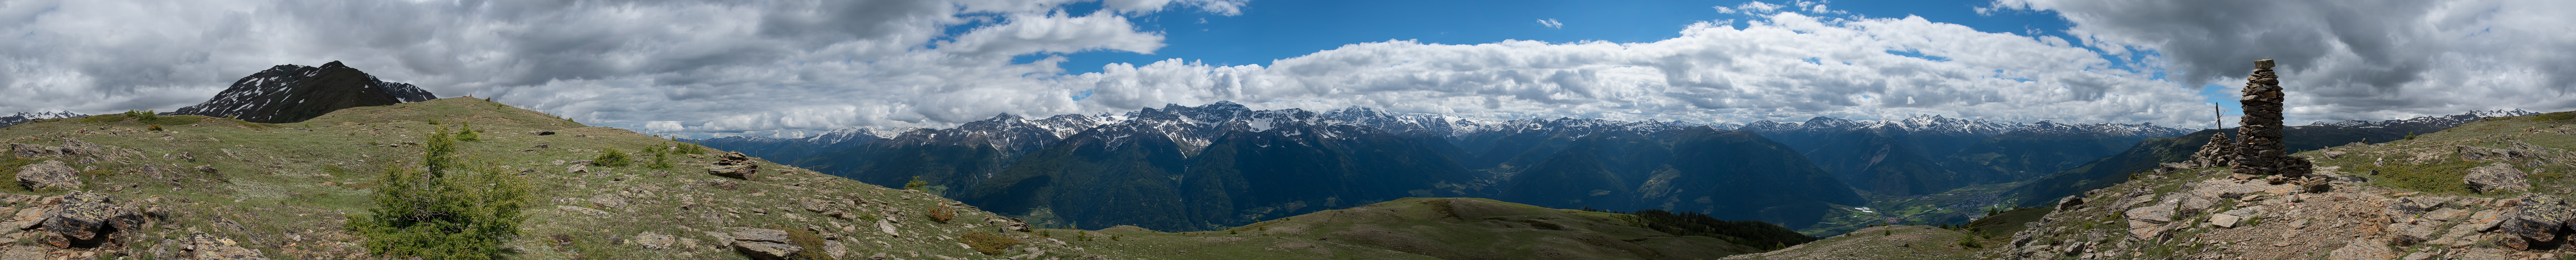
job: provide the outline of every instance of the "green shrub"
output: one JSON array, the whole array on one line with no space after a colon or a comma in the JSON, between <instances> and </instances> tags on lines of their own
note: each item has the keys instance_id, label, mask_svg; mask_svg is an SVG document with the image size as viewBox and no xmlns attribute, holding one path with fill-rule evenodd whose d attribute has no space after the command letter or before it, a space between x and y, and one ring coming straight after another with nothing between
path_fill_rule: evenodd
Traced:
<instances>
[{"instance_id":1,"label":"green shrub","mask_svg":"<svg viewBox=\"0 0 2576 260\"><path fill-rule=\"evenodd\" d=\"M596 166L615 167L622 167L627 166L630 162L628 155L620 150L615 148L603 148L603 152L596 157L591 163Z\"/></svg>"},{"instance_id":2,"label":"green shrub","mask_svg":"<svg viewBox=\"0 0 2576 260\"><path fill-rule=\"evenodd\" d=\"M906 183L904 189L910 190L923 191L928 191L922 188L927 185L927 182L920 180L920 176L914 176L910 182Z\"/></svg>"},{"instance_id":3,"label":"green shrub","mask_svg":"<svg viewBox=\"0 0 2576 260\"><path fill-rule=\"evenodd\" d=\"M451 259L501 259L508 250L503 244L517 235L518 225L527 218L520 211L528 204L531 190L525 181L516 175L495 166L468 168L457 158L455 142L443 128L427 137L422 168L386 167L379 179L373 183L375 207L368 210L370 214L349 216L346 229L365 239L361 245L374 254L394 258Z\"/></svg>"},{"instance_id":4,"label":"green shrub","mask_svg":"<svg viewBox=\"0 0 2576 260\"><path fill-rule=\"evenodd\" d=\"M677 143L676 152L680 154L702 154L706 153L705 147L690 143Z\"/></svg>"},{"instance_id":5,"label":"green shrub","mask_svg":"<svg viewBox=\"0 0 2576 260\"><path fill-rule=\"evenodd\" d=\"M961 239L975 250L987 255L1000 255L1006 253L1010 247L1021 244L1020 240L980 231L963 235Z\"/></svg>"},{"instance_id":6,"label":"green shrub","mask_svg":"<svg viewBox=\"0 0 2576 260\"><path fill-rule=\"evenodd\" d=\"M460 121L460 131L455 135L455 139L459 141L480 141L478 131L476 129L472 128L469 121Z\"/></svg>"},{"instance_id":7,"label":"green shrub","mask_svg":"<svg viewBox=\"0 0 2576 260\"><path fill-rule=\"evenodd\" d=\"M1957 244L1963 247L1970 248L1983 248L1982 244L1979 241L1975 240L1973 236L1961 236Z\"/></svg>"},{"instance_id":8,"label":"green shrub","mask_svg":"<svg viewBox=\"0 0 2576 260\"><path fill-rule=\"evenodd\" d=\"M648 165L647 168L661 170L667 170L675 167L666 153L660 152L651 152L652 156Z\"/></svg>"}]
</instances>

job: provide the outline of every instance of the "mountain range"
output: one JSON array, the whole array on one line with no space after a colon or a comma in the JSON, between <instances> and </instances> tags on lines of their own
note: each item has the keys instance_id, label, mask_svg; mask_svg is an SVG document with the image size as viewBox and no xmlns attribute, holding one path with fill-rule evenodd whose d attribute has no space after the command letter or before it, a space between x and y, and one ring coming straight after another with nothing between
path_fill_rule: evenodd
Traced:
<instances>
[{"instance_id":1,"label":"mountain range","mask_svg":"<svg viewBox=\"0 0 2576 260\"><path fill-rule=\"evenodd\" d=\"M50 112L21 112L5 117L0 117L0 127L5 127L29 122L35 120L81 117L87 115L64 111L52 111Z\"/></svg>"},{"instance_id":2,"label":"mountain range","mask_svg":"<svg viewBox=\"0 0 2576 260\"><path fill-rule=\"evenodd\" d=\"M878 129L846 128L804 138L732 137L686 141L778 160L837 176L892 187L922 181L924 189L1044 225L1134 225L1161 230L1201 230L1407 197L1484 197L1548 207L1705 212L1717 218L1759 220L1797 227L1808 225L1837 205L1865 205L1863 194L1927 194L1972 184L2020 181L2114 153L2139 140L2183 134L2181 130L2146 124L2007 123L1927 116L1885 121L1856 121L1825 117L1787 123L1763 121L1745 125L1570 118L1491 120L1349 108L1318 112L1298 109L1258 110L1223 101L1197 107L1173 105L1121 114L1069 114L1035 118L1006 114L949 128ZM2091 144L2068 147L2056 145L2069 140Z\"/></svg>"}]
</instances>

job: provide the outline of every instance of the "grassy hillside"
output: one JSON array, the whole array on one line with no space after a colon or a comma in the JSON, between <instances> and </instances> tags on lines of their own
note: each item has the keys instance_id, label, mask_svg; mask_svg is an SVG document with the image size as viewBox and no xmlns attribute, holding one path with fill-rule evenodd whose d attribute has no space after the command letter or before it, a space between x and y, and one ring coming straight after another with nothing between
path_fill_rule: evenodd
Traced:
<instances>
[{"instance_id":1,"label":"grassy hillside","mask_svg":"<svg viewBox=\"0 0 2576 260\"><path fill-rule=\"evenodd\" d=\"M139 118L112 115L44 121L0 128L0 143L90 147L93 153L20 158L13 152L7 172L18 173L20 162L60 161L77 170L84 185L73 189L26 189L11 184L3 193L54 197L78 190L106 194L119 203L152 212L148 228L111 232L117 242L101 248L59 250L24 238L0 247L7 250L57 250L59 257L85 253L168 260L179 254L188 234L199 232L257 250L271 259L371 258L356 246L365 241L343 228L350 216L368 214L376 182L384 169L419 168L424 133L440 128L456 129L470 123L482 140L458 143L465 164L514 172L533 186L533 197L515 237L503 244L510 259L746 259L726 244L731 230L742 228L812 230L820 236L823 251L840 251L838 258L864 258L867 254L886 253L910 259L953 257L995 258L964 247L959 239L971 233L991 233L1023 242L1011 250L1039 249L1048 257L1079 258L1085 251L1032 233L996 231L1010 220L936 196L875 186L755 159L762 170L748 181L708 175L704 169L720 151L666 155L675 166L667 170L647 168L649 160L622 167L577 165L610 149L634 152L674 148L677 143L621 129L596 127L480 99L451 98L399 105L349 108L298 123L268 124L190 116L163 116L153 120L161 130ZM12 199L0 204L0 214L49 207L38 201ZM932 208L954 211L952 221L930 221ZM7 228L9 238L37 236ZM636 160L652 158L652 153L634 153ZM552 135L534 135L530 131L553 131ZM1012 250L1000 256L1028 254Z\"/></svg>"},{"instance_id":2,"label":"grassy hillside","mask_svg":"<svg viewBox=\"0 0 2576 260\"><path fill-rule=\"evenodd\" d=\"M1732 244L1721 238L1706 236L1677 236L1642 227L1642 220L1627 214L1555 209L1476 198L1405 198L1370 205L1323 211L1214 231L1159 232L1126 225L1094 231L1050 229L1043 232L1114 259L1714 259L1725 256L1763 251L1756 247Z\"/></svg>"}]
</instances>

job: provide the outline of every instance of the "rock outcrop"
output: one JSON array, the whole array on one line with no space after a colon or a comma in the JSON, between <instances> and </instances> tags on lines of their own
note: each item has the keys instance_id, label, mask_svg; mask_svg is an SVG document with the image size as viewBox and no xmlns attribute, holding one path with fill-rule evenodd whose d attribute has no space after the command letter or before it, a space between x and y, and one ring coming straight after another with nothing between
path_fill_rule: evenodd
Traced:
<instances>
[{"instance_id":1,"label":"rock outcrop","mask_svg":"<svg viewBox=\"0 0 2576 260\"><path fill-rule=\"evenodd\" d=\"M60 197L61 202L53 211L46 214L40 225L47 234L41 238L45 244L61 248L84 248L97 247L101 243L112 240L110 236L120 230L138 230L146 219L134 208L117 205L108 195L78 191L74 191Z\"/></svg>"},{"instance_id":2,"label":"rock outcrop","mask_svg":"<svg viewBox=\"0 0 2576 260\"><path fill-rule=\"evenodd\" d=\"M2236 148L2232 169L2236 173L2254 175L2275 175L2287 178L2304 177L2313 165L2303 158L2289 156L2283 134L2283 108L2284 95L2277 76L2272 70L2275 61L2268 59L2256 61L2257 69L2249 77L2240 101L2243 112L2240 122L2239 134L2244 142Z\"/></svg>"},{"instance_id":3,"label":"rock outcrop","mask_svg":"<svg viewBox=\"0 0 2576 260\"><path fill-rule=\"evenodd\" d=\"M790 243L787 231L771 229L743 228L730 232L732 239L731 246L736 250L755 259L773 260L785 259L805 250Z\"/></svg>"},{"instance_id":4,"label":"rock outcrop","mask_svg":"<svg viewBox=\"0 0 2576 260\"><path fill-rule=\"evenodd\" d=\"M31 189L76 189L83 185L74 169L57 160L47 160L43 162L27 166L16 173L16 181L26 188Z\"/></svg>"},{"instance_id":5,"label":"rock outcrop","mask_svg":"<svg viewBox=\"0 0 2576 260\"><path fill-rule=\"evenodd\" d=\"M728 152L720 156L720 160L714 163L714 165L708 168L708 173L713 175L731 178L748 180L755 177L760 166L755 163L751 162L748 156L738 152Z\"/></svg>"},{"instance_id":6,"label":"rock outcrop","mask_svg":"<svg viewBox=\"0 0 2576 260\"><path fill-rule=\"evenodd\" d=\"M2481 193L2490 193L2498 191L2529 191L2531 187L2526 179L2528 174L2515 168L2511 164L2499 162L2484 166L2471 169L2463 179L2471 191Z\"/></svg>"},{"instance_id":7,"label":"rock outcrop","mask_svg":"<svg viewBox=\"0 0 2576 260\"><path fill-rule=\"evenodd\" d=\"M2518 250L2529 250L2537 246L2565 242L2561 235L2565 229L2576 229L2576 208L2572 208L2566 201L2555 197L2537 194L2527 194L2513 200L2512 204L2517 204L2503 213L2494 224L2497 232L2505 235L2500 244Z\"/></svg>"}]
</instances>

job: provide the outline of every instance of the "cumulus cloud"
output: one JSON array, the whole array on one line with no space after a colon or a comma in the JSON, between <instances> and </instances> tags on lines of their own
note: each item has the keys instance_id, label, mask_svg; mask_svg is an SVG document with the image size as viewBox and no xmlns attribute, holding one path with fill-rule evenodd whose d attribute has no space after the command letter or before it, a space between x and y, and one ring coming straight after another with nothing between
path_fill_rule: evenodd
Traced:
<instances>
[{"instance_id":1,"label":"cumulus cloud","mask_svg":"<svg viewBox=\"0 0 2576 260\"><path fill-rule=\"evenodd\" d=\"M1563 24L1554 19L1550 18L1551 19L1541 19L1536 21L1542 26L1550 28L1562 28Z\"/></svg>"},{"instance_id":2,"label":"cumulus cloud","mask_svg":"<svg viewBox=\"0 0 2576 260\"><path fill-rule=\"evenodd\" d=\"M1144 65L1111 64L1101 71L1062 78L1057 83L1095 91L1085 102L1110 107L1158 106L1164 103L1195 104L1227 99L1262 108L1335 108L1352 106L1494 118L1573 117L1731 122L1828 116L1874 119L1930 114L2022 121L2050 120L2180 123L2205 121L2195 90L2155 79L2151 72L2123 71L2094 51L2049 38L1977 31L1964 26L1929 21L1919 17L1856 19L1818 17L1780 11L1749 22L1745 28L1713 23L1692 24L1675 38L1644 43L1511 41L1485 44L1455 45L1399 41L1354 44L1262 65L1215 66L1173 59Z\"/></svg>"},{"instance_id":3,"label":"cumulus cloud","mask_svg":"<svg viewBox=\"0 0 2576 260\"><path fill-rule=\"evenodd\" d=\"M1775 12L1786 6L1761 2L1747 2L1733 7L1721 6L1712 7L1721 13L1734 14L1742 13L1743 14L1763 14Z\"/></svg>"},{"instance_id":4,"label":"cumulus cloud","mask_svg":"<svg viewBox=\"0 0 2576 260\"><path fill-rule=\"evenodd\" d=\"M1092 51L1152 52L1163 46L1161 33L1140 30L1127 18L1156 12L1189 11L1239 15L1243 0L1109 0L1098 13L1068 14L1063 7L1083 0L508 1L212 0L208 1L0 0L0 111L67 110L98 113L136 109L170 109L201 102L238 78L278 64L314 65L337 60L390 81L413 83L446 97L476 95L597 124L649 131L730 132L863 126L944 125L1005 113L1042 114L1076 110L1068 92L1032 79L1062 72L1055 57L1014 65L1014 55Z\"/></svg>"},{"instance_id":5,"label":"cumulus cloud","mask_svg":"<svg viewBox=\"0 0 2576 260\"><path fill-rule=\"evenodd\" d=\"M1636 43L1511 41L1461 45L1398 41L1357 43L1260 65L1220 66L1180 58L1144 64L1108 64L1097 73L1065 74L1063 54L1093 51L1152 53L1166 47L1163 33L1140 29L1130 19L1158 12L1201 12L1231 16L1245 11L1243 0L1106 0L1092 13L1069 13L1064 7L1084 0L449 1L210 0L206 1L0 0L0 112L54 110L99 113L136 109L167 110L203 101L237 78L277 64L315 64L337 60L390 81L413 83L447 97L475 95L599 125L695 136L817 131L849 126L942 127L1007 113L1030 115L1119 112L1145 107L1230 100L1265 109L1365 107L1488 118L1583 117L1728 122L1825 116L1878 119L1927 114L2019 121L2148 122L2176 125L2206 124L2198 85L2229 85L2253 58L2282 58L2294 96L2293 119L2377 118L2496 108L2567 109L2574 65L2564 3L2514 0L2392 1L2385 3L2235 3L2165 4L2137 1L2004 0L1984 11L2054 10L2075 21L2074 38L1991 32L1921 18L1856 18L1811 1L1716 6L1717 12L1752 16L1741 28L1726 21L1691 24L1672 39ZM2365 6L2386 9L2292 8L2301 6Z\"/></svg>"},{"instance_id":6,"label":"cumulus cloud","mask_svg":"<svg viewBox=\"0 0 2576 260\"><path fill-rule=\"evenodd\" d=\"M2255 59L2279 59L2291 117L2321 120L2350 119L2382 119L2473 110L2519 108L2547 111L2576 109L2576 98L2567 95L2576 85L2576 55L2566 50L2576 49L2576 31L2565 25L2576 23L2576 2L2540 0L2299 0L2295 1L2141 0L2082 1L2044 0L1997 0L1980 12L2053 10L2076 26L2067 32L2109 55L2149 57L2145 62L2164 65L2183 84L2240 87Z\"/></svg>"}]
</instances>

